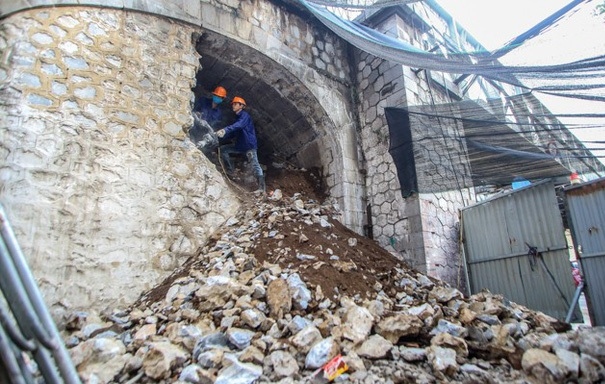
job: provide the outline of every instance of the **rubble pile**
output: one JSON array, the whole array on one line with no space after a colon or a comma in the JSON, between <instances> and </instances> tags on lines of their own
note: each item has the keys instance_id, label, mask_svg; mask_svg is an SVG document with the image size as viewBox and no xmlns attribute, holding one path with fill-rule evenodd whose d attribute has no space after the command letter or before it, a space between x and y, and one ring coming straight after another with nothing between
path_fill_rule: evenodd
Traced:
<instances>
[{"instance_id":1,"label":"rubble pile","mask_svg":"<svg viewBox=\"0 0 605 384\"><path fill-rule=\"evenodd\" d=\"M147 292L132 307L97 316L89 313L75 313L68 322L64 336L74 363L84 381L90 383L278 383L326 382L320 369L335 356L342 355L349 369L336 378L335 382L367 383L502 382L530 383L595 382L605 379L605 330L598 328L581 328L571 331L569 325L485 291L465 299L458 290L409 268L371 241L346 229L333 218L339 213L332 204L322 204L298 194L288 197L276 190L267 199L250 203L209 240L197 257L192 258L160 285Z\"/></svg>"}]
</instances>

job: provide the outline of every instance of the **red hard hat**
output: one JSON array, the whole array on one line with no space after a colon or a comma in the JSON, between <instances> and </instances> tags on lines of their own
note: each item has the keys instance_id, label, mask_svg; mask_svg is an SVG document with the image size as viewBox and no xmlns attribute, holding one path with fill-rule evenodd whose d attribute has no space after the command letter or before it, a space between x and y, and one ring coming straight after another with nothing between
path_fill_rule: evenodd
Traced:
<instances>
[{"instance_id":1,"label":"red hard hat","mask_svg":"<svg viewBox=\"0 0 605 384\"><path fill-rule=\"evenodd\" d=\"M219 97L224 98L227 96L227 92L225 88L221 86L218 86L214 89L213 94Z\"/></svg>"}]
</instances>

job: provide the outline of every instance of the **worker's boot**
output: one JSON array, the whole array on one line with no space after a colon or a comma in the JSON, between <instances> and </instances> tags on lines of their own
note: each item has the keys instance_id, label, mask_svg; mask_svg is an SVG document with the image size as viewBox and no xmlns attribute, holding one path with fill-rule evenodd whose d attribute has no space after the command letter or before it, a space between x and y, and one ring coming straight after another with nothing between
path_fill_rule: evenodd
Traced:
<instances>
[{"instance_id":1,"label":"worker's boot","mask_svg":"<svg viewBox=\"0 0 605 384\"><path fill-rule=\"evenodd\" d=\"M258 177L257 175L258 188L256 192L260 192L265 193L266 191L265 179L264 175L259 175Z\"/></svg>"}]
</instances>

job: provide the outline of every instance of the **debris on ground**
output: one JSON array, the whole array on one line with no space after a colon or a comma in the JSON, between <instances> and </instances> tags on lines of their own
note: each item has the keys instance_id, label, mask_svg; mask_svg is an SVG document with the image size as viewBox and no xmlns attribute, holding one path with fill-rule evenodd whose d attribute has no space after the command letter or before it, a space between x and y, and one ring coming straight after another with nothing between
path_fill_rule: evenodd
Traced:
<instances>
[{"instance_id":1,"label":"debris on ground","mask_svg":"<svg viewBox=\"0 0 605 384\"><path fill-rule=\"evenodd\" d=\"M248 199L240 213L228 220L209 240L196 257L192 257L161 284L142 294L133 306L101 315L75 313L63 334L74 362L85 383L304 383L319 382L382 383L561 383L566 382L589 383L605 380L605 329L582 327L572 331L569 325L485 291L468 297L444 283L411 269L369 239L354 233L334 219L340 217L337 207L322 195L319 180L312 172L277 167L268 171L267 186L270 193L263 199Z\"/></svg>"}]
</instances>

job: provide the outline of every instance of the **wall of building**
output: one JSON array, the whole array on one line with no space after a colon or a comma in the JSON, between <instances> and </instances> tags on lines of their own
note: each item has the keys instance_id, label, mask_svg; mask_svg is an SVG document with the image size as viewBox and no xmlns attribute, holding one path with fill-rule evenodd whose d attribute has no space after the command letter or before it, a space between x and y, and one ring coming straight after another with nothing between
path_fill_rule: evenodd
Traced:
<instances>
[{"instance_id":1,"label":"wall of building","mask_svg":"<svg viewBox=\"0 0 605 384\"><path fill-rule=\"evenodd\" d=\"M390 63L361 51L356 51L361 123L360 133L362 150L368 172L367 177L368 203L371 207L371 223L373 236L383 247L407 262L412 267L461 288L465 285L459 246L459 225L458 210L474 198L468 190L416 194L403 198L394 160L389 155L389 129L383 108L447 103L451 101L443 90L436 87L430 77L442 75ZM463 148L446 148L438 141L427 141L423 147L413 147L416 164L429 164L426 168L416 170L424 175L435 175L427 182L439 184L439 178L447 175L447 154L456 151L462 154ZM403 14L394 13L383 18L375 29L419 47L423 46L423 31ZM417 139L425 135L420 126L411 125L412 138ZM452 131L461 128L452 125ZM436 154L445 155L437 158Z\"/></svg>"},{"instance_id":2,"label":"wall of building","mask_svg":"<svg viewBox=\"0 0 605 384\"><path fill-rule=\"evenodd\" d=\"M1 21L0 107L0 196L24 253L55 316L75 309L127 304L135 300L142 291L154 285L203 245L208 235L238 209L238 203L212 164L186 140L184 129L190 125L190 91L198 64L198 57L191 43L192 28L170 20L140 13L94 8L42 8L13 14Z\"/></svg>"}]
</instances>

